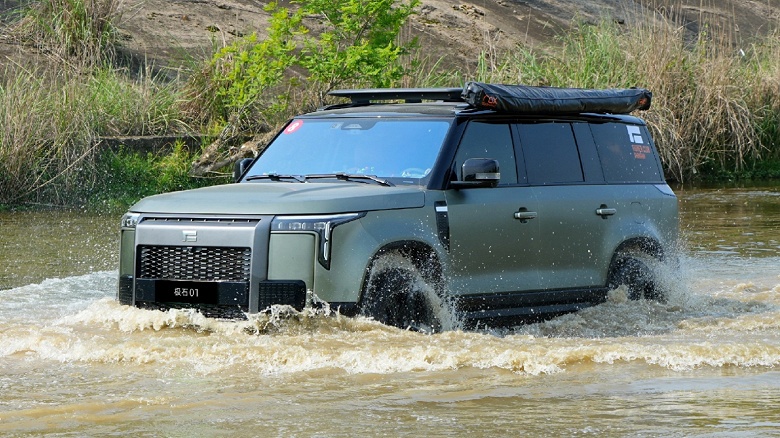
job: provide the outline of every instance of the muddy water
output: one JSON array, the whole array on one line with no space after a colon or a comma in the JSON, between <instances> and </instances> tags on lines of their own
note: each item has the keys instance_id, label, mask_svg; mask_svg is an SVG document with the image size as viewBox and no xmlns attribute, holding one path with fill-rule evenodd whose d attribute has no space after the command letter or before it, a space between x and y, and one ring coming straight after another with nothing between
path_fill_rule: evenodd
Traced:
<instances>
[{"instance_id":1,"label":"muddy water","mask_svg":"<svg viewBox=\"0 0 780 438\"><path fill-rule=\"evenodd\" d=\"M605 304L543 323L492 332L448 332L431 336L388 328L367 320L308 314L264 314L245 322L216 321L183 311L153 312L119 306L115 302L115 219L74 214L0 214L0 436L96 436L133 434L139 436L492 436L714 436L743 437L780 433L780 186L733 189L679 190L685 246L682 258L683 273L666 278L674 287L669 303L628 302L619 290Z\"/></svg>"}]
</instances>

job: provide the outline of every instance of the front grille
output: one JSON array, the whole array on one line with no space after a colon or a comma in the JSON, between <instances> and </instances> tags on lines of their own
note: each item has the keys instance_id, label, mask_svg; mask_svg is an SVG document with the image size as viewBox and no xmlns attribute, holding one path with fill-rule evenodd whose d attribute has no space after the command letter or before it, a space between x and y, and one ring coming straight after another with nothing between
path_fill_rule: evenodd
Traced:
<instances>
[{"instance_id":1,"label":"front grille","mask_svg":"<svg viewBox=\"0 0 780 438\"><path fill-rule=\"evenodd\" d=\"M250 270L251 248L221 247L193 247L171 246L139 246L138 278L149 279L189 280L249 282L250 278Z\"/></svg>"}]
</instances>

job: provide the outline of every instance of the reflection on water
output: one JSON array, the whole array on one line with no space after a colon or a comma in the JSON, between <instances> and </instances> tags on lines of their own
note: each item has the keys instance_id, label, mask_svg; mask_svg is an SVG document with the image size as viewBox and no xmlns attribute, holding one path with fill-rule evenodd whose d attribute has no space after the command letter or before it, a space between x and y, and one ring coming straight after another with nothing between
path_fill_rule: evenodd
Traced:
<instances>
[{"instance_id":1,"label":"reflection on water","mask_svg":"<svg viewBox=\"0 0 780 438\"><path fill-rule=\"evenodd\" d=\"M627 300L622 290L613 291L605 304L540 323L493 331L471 332L454 331L428 335L389 328L370 320L279 309L238 322L210 319L186 310L148 311L118 305L113 298L116 290L114 218L30 214L0 215L4 290L0 294L0 435L283 436L420 436L606 435L611 436L767 436L780 430L780 262L775 214L780 200L773 189L680 190L683 228L687 248L682 257L682 271L668 274L672 292L667 303Z\"/></svg>"},{"instance_id":2,"label":"reflection on water","mask_svg":"<svg viewBox=\"0 0 780 438\"><path fill-rule=\"evenodd\" d=\"M680 201L682 231L691 251L702 254L728 254L761 257L767 255L775 256L780 255L780 185L771 187L749 187L706 189L689 189L677 191Z\"/></svg>"},{"instance_id":3,"label":"reflection on water","mask_svg":"<svg viewBox=\"0 0 780 438\"><path fill-rule=\"evenodd\" d=\"M117 217L88 215L78 212L47 211L43 212L0 212L0 284L0 289L33 283L48 278L61 277L81 273L101 271L115 268L118 258L117 250L118 222Z\"/></svg>"}]
</instances>

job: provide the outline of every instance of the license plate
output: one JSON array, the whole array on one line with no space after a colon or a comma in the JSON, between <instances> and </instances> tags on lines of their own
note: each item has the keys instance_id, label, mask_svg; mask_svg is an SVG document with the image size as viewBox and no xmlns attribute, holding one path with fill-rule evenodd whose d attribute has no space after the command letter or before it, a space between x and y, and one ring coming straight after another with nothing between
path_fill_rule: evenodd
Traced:
<instances>
[{"instance_id":1,"label":"license plate","mask_svg":"<svg viewBox=\"0 0 780 438\"><path fill-rule=\"evenodd\" d=\"M157 302L174 302L187 303L210 304L218 304L218 284L213 282L202 282L172 281L162 280L157 282L155 293Z\"/></svg>"}]
</instances>

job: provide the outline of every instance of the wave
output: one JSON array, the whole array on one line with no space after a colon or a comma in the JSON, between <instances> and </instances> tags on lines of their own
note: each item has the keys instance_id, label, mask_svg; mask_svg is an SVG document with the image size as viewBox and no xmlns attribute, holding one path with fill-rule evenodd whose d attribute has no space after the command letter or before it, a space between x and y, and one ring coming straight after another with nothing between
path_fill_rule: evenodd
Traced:
<instances>
[{"instance_id":1,"label":"wave","mask_svg":"<svg viewBox=\"0 0 780 438\"><path fill-rule=\"evenodd\" d=\"M190 310L151 311L120 305L114 300L115 272L102 272L76 277L47 280L41 283L0 292L0 359L20 358L67 363L101 363L197 375L217 375L224 372L269 375L322 371L362 374L453 370L466 368L503 370L524 375L555 374L577 364L643 363L673 370L686 370L704 367L777 367L780 363L780 285L734 282L716 287L679 288L666 303L627 300L624 291L614 290L606 303L539 323L500 329L467 332L456 330L430 335L390 328L365 317L348 318L335 313L307 311L299 312L283 305L241 321L212 319Z\"/></svg>"}]
</instances>

